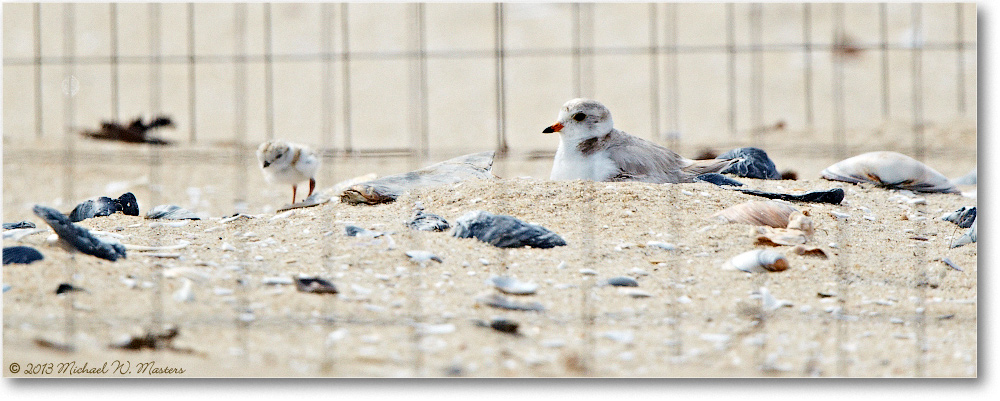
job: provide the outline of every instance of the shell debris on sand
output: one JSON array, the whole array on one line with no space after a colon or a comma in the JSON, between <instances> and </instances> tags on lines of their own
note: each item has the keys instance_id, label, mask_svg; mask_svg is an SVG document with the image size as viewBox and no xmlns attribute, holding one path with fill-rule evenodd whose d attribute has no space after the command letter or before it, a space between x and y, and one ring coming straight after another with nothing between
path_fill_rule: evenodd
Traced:
<instances>
[{"instance_id":1,"label":"shell debris on sand","mask_svg":"<svg viewBox=\"0 0 1000 401\"><path fill-rule=\"evenodd\" d=\"M158 205L150 210L145 217L147 219L157 219L180 220L200 220L200 218L192 212L188 210L175 205Z\"/></svg>"},{"instance_id":2,"label":"shell debris on sand","mask_svg":"<svg viewBox=\"0 0 1000 401\"><path fill-rule=\"evenodd\" d=\"M878 151L861 154L838 162L824 169L820 174L824 179L854 183L869 183L888 188L906 189L925 192L961 193L944 175L926 165L906 155L889 151Z\"/></svg>"},{"instance_id":3,"label":"shell debris on sand","mask_svg":"<svg viewBox=\"0 0 1000 401\"><path fill-rule=\"evenodd\" d=\"M495 179L491 171L494 156L494 152L488 151L461 156L451 159L407 173L388 176L354 185L343 191L340 195L341 202L351 204L366 204L373 205L383 203L393 202L400 196L412 190L456 183L471 179Z\"/></svg>"},{"instance_id":4,"label":"shell debris on sand","mask_svg":"<svg viewBox=\"0 0 1000 401\"><path fill-rule=\"evenodd\" d=\"M531 282L524 282L520 281L515 278L507 276L495 276L487 280L487 284L491 285L501 292L512 295L531 295L536 293L538 289L539 285Z\"/></svg>"},{"instance_id":5,"label":"shell debris on sand","mask_svg":"<svg viewBox=\"0 0 1000 401\"><path fill-rule=\"evenodd\" d=\"M789 268L789 264L786 258L782 254L768 250L762 250L758 249L742 253L731 258L724 263L722 267L725 269L732 269L739 270L750 273L755 273L778 272L783 271Z\"/></svg>"},{"instance_id":6,"label":"shell debris on sand","mask_svg":"<svg viewBox=\"0 0 1000 401\"><path fill-rule=\"evenodd\" d=\"M29 264L44 259L44 256L38 251L33 248L26 246L13 246L11 247L4 247L2 251L3 265L12 264Z\"/></svg>"},{"instance_id":7,"label":"shell debris on sand","mask_svg":"<svg viewBox=\"0 0 1000 401\"><path fill-rule=\"evenodd\" d=\"M768 226L776 228L784 228L788 226L792 213L799 211L794 205L783 201L769 200L767 201L751 201L735 205L722 210L710 216L713 219L725 223L737 223Z\"/></svg>"},{"instance_id":8,"label":"shell debris on sand","mask_svg":"<svg viewBox=\"0 0 1000 401\"><path fill-rule=\"evenodd\" d=\"M134 195L130 192L127 192L116 199L112 199L108 197L102 197L92 200L88 200L76 206L68 216L70 221L76 223L89 218L107 216L117 212L121 212L126 215L139 216L139 210L138 203Z\"/></svg>"},{"instance_id":9,"label":"shell debris on sand","mask_svg":"<svg viewBox=\"0 0 1000 401\"><path fill-rule=\"evenodd\" d=\"M478 210L467 213L457 220L452 231L452 237L463 238L475 238L483 242L502 248L518 248L526 246L537 248L550 248L566 245L566 241L558 235L542 226L526 223L512 216L500 215L495 215L485 211Z\"/></svg>"},{"instance_id":10,"label":"shell debris on sand","mask_svg":"<svg viewBox=\"0 0 1000 401\"><path fill-rule=\"evenodd\" d=\"M89 230L74 224L63 214L54 209L36 204L33 208L34 213L45 221L55 231L59 238L71 247L85 254L112 261L126 257L126 249L122 244L103 241L91 234Z\"/></svg>"}]
</instances>

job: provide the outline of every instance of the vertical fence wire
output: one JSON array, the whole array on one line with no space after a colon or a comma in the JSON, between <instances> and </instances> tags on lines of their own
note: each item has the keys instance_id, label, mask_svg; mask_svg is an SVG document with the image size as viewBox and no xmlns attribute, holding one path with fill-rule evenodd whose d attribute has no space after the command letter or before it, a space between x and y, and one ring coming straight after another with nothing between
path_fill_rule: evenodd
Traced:
<instances>
[{"instance_id":1,"label":"vertical fence wire","mask_svg":"<svg viewBox=\"0 0 1000 401\"><path fill-rule=\"evenodd\" d=\"M727 71L728 85L727 89L728 105L728 126L731 139L737 137L737 77L736 66L737 62L736 58L735 27L735 12L733 3L726 3L725 7L726 11L726 37L727 59Z\"/></svg>"},{"instance_id":2,"label":"vertical fence wire","mask_svg":"<svg viewBox=\"0 0 1000 401\"><path fill-rule=\"evenodd\" d=\"M649 42L650 96L650 131L653 138L662 138L663 133L661 132L660 123L660 61L659 42L658 3L651 3L648 5L649 25Z\"/></svg>"},{"instance_id":3,"label":"vertical fence wire","mask_svg":"<svg viewBox=\"0 0 1000 401\"><path fill-rule=\"evenodd\" d=\"M848 320L847 322L850 279L848 275L850 270L849 237L847 233L850 226L850 219L837 217L836 238L836 274L835 281L838 287L837 294L838 309L830 318L834 320L835 330L836 363L835 363L836 375L840 377L848 377L849 357L846 350L842 345L848 341ZM837 58L831 48L829 56L831 61L832 77L833 139L837 160L843 159L846 155L845 119L843 86L844 82L843 60ZM833 4L833 22L832 43L837 43L843 37L844 23L844 4ZM849 215L849 207L842 203L837 206L842 216Z\"/></svg>"},{"instance_id":4,"label":"vertical fence wire","mask_svg":"<svg viewBox=\"0 0 1000 401\"><path fill-rule=\"evenodd\" d=\"M923 162L925 152L923 110L923 63L922 50L924 41L923 37L922 8L920 3L910 4L913 30L913 47L911 63L913 126L915 141L914 158ZM924 350L927 344L925 319L924 318L927 281L925 244L921 241L916 241L915 246L914 258L916 264L915 277L911 284L916 293L916 300L914 320L915 334L914 377L923 377L925 373L925 357ZM923 213L924 205L916 205L918 218L918 235L924 235L926 217Z\"/></svg>"},{"instance_id":5,"label":"vertical fence wire","mask_svg":"<svg viewBox=\"0 0 1000 401\"><path fill-rule=\"evenodd\" d=\"M233 89L234 119L233 124L234 146L233 163L235 171L235 179L233 189L233 195L234 209L238 212L246 212L247 188L247 173L244 167L247 159L246 150L246 134L248 113L247 108L247 40L246 36L247 4L235 4L233 9L234 17L234 38Z\"/></svg>"},{"instance_id":6,"label":"vertical fence wire","mask_svg":"<svg viewBox=\"0 0 1000 401\"><path fill-rule=\"evenodd\" d=\"M341 60L342 100L343 148L345 153L349 155L353 154L354 150L352 142L352 122L351 99L351 62L349 32L349 3L342 3L340 6L341 48Z\"/></svg>"},{"instance_id":7,"label":"vertical fence wire","mask_svg":"<svg viewBox=\"0 0 1000 401\"><path fill-rule=\"evenodd\" d=\"M34 100L35 134L37 140L43 138L43 107L44 101L43 97L42 58L41 2L33 4L33 45L34 57L33 61L34 85Z\"/></svg>"},{"instance_id":8,"label":"vertical fence wire","mask_svg":"<svg viewBox=\"0 0 1000 401\"><path fill-rule=\"evenodd\" d=\"M803 15L802 19L803 37L803 80L804 92L803 97L806 128L810 133L814 130L815 124L813 96L813 64L812 21L812 3L803 3Z\"/></svg>"},{"instance_id":9,"label":"vertical fence wire","mask_svg":"<svg viewBox=\"0 0 1000 401\"><path fill-rule=\"evenodd\" d=\"M963 116L966 114L967 104L966 106L965 67L964 20L964 3L955 3L955 16L956 33L955 42L957 46L956 56L957 106L959 114Z\"/></svg>"},{"instance_id":10,"label":"vertical fence wire","mask_svg":"<svg viewBox=\"0 0 1000 401\"><path fill-rule=\"evenodd\" d=\"M197 141L197 92L196 65L195 18L195 3L188 3L186 6L187 28L187 49L188 107L189 119L188 123L189 135L189 142L193 144Z\"/></svg>"},{"instance_id":11,"label":"vertical fence wire","mask_svg":"<svg viewBox=\"0 0 1000 401\"><path fill-rule=\"evenodd\" d=\"M110 65L110 75L109 79L110 87L111 115L113 120L117 121L120 117L119 74L119 35L118 4L112 2L109 6L109 27Z\"/></svg>"},{"instance_id":12,"label":"vertical fence wire","mask_svg":"<svg viewBox=\"0 0 1000 401\"><path fill-rule=\"evenodd\" d=\"M667 91L667 96L668 100L667 104L669 120L668 127L668 143L671 149L678 149L681 137L680 116L680 110L681 104L680 100L679 79L678 32L678 18L677 9L678 5L675 3L666 4L667 15L666 17L667 23L665 35L668 46L667 59L668 74Z\"/></svg>"},{"instance_id":13,"label":"vertical fence wire","mask_svg":"<svg viewBox=\"0 0 1000 401\"><path fill-rule=\"evenodd\" d=\"M63 67L64 78L63 82L64 142L65 148L63 162L64 169L63 174L64 191L63 196L64 202L73 202L75 170L74 136L75 112L75 98L78 82L74 75L76 57L75 40L76 23L75 18L75 4L67 3L63 5L63 53L67 61ZM66 295L64 340L70 347L74 346L76 330L75 313L76 291L69 291ZM75 281L77 266L76 258L71 253L71 260L64 267L66 282L72 285Z\"/></svg>"},{"instance_id":14,"label":"vertical fence wire","mask_svg":"<svg viewBox=\"0 0 1000 401\"><path fill-rule=\"evenodd\" d=\"M762 143L764 131L763 114L763 105L764 101L763 92L763 60L762 37L762 4L753 2L750 6L749 19L749 35L751 58L750 88L748 101L750 110L751 126L750 141L754 146L763 147Z\"/></svg>"},{"instance_id":15,"label":"vertical fence wire","mask_svg":"<svg viewBox=\"0 0 1000 401\"><path fill-rule=\"evenodd\" d=\"M274 117L274 107L275 109L274 97L273 47L272 20L271 3L263 2L263 35L264 81L265 127L265 136L268 141L274 139L274 132L275 128Z\"/></svg>"},{"instance_id":16,"label":"vertical fence wire","mask_svg":"<svg viewBox=\"0 0 1000 401\"><path fill-rule=\"evenodd\" d=\"M886 3L880 3L878 12L879 18L880 43L881 67L882 111L883 119L887 121L891 116L890 77L889 57L888 28L888 15Z\"/></svg>"},{"instance_id":17,"label":"vertical fence wire","mask_svg":"<svg viewBox=\"0 0 1000 401\"><path fill-rule=\"evenodd\" d=\"M494 3L494 57L495 93L496 131L496 155L503 157L507 154L509 148L507 140L506 123L506 65L504 19L504 8L503 3Z\"/></svg>"},{"instance_id":18,"label":"vertical fence wire","mask_svg":"<svg viewBox=\"0 0 1000 401\"><path fill-rule=\"evenodd\" d=\"M912 110L912 130L914 133L913 155L916 160L923 161L925 153L925 146L923 114L923 92L922 63L923 65L922 49L924 40L922 36L923 35L921 9L921 4L917 3L911 4L911 14L913 30L911 57L911 88Z\"/></svg>"}]
</instances>

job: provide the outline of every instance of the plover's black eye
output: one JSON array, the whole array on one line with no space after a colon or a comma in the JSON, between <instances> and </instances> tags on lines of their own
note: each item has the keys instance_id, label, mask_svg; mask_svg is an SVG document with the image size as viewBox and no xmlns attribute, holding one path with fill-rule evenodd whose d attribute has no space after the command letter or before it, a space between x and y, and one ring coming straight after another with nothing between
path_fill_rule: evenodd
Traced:
<instances>
[{"instance_id":1,"label":"plover's black eye","mask_svg":"<svg viewBox=\"0 0 1000 401\"><path fill-rule=\"evenodd\" d=\"M283 154L279 153L275 158L275 159L279 159L281 158Z\"/></svg>"},{"instance_id":2,"label":"plover's black eye","mask_svg":"<svg viewBox=\"0 0 1000 401\"><path fill-rule=\"evenodd\" d=\"M577 121L582 121L587 118L586 114L580 112L573 115L573 119Z\"/></svg>"}]
</instances>

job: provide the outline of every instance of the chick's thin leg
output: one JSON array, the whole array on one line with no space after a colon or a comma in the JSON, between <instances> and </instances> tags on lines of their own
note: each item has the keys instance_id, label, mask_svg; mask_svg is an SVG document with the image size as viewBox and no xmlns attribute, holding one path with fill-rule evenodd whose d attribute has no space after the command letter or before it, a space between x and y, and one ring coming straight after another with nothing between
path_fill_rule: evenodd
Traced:
<instances>
[{"instance_id":1,"label":"chick's thin leg","mask_svg":"<svg viewBox=\"0 0 1000 401\"><path fill-rule=\"evenodd\" d=\"M295 184L292 185L293 189L293 195L292 204L295 204L296 194L297 189L297 185Z\"/></svg>"},{"instance_id":2,"label":"chick's thin leg","mask_svg":"<svg viewBox=\"0 0 1000 401\"><path fill-rule=\"evenodd\" d=\"M309 185L310 183L309 191L309 195L308 193L307 197L312 195L316 184L316 182L314 178L310 178Z\"/></svg>"}]
</instances>

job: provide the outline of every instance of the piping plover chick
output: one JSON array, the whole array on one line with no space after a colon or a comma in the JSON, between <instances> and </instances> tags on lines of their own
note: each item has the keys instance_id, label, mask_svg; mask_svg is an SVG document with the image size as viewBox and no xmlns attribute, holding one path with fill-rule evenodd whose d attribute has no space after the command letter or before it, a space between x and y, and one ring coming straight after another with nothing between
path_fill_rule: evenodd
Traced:
<instances>
[{"instance_id":1,"label":"piping plover chick","mask_svg":"<svg viewBox=\"0 0 1000 401\"><path fill-rule=\"evenodd\" d=\"M543 133L559 132L560 143L556 153L550 179L554 180L637 181L653 183L672 183L693 182L698 175L719 172L741 159L689 160L664 147L644 139L630 135L614 128L610 111L598 101L578 98L565 103L559 113L557 122L544 129Z\"/></svg>"},{"instance_id":2,"label":"piping plover chick","mask_svg":"<svg viewBox=\"0 0 1000 401\"><path fill-rule=\"evenodd\" d=\"M308 179L310 185L307 197L312 195L316 182L314 177L320 163L315 151L304 145L277 140L272 140L263 143L259 146L256 153L266 180L270 183L282 183L292 185L293 191L292 205L295 203L297 184Z\"/></svg>"}]
</instances>

